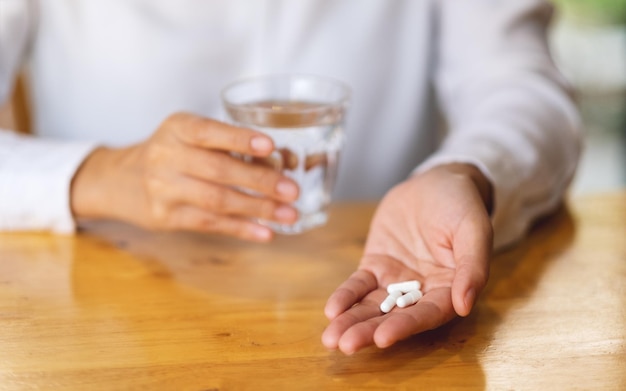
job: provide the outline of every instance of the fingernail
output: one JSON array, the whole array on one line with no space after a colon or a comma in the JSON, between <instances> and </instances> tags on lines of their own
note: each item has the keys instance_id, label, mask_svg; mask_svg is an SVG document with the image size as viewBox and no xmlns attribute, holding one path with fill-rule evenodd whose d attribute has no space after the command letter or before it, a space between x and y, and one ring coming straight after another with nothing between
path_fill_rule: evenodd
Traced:
<instances>
[{"instance_id":1,"label":"fingernail","mask_svg":"<svg viewBox=\"0 0 626 391\"><path fill-rule=\"evenodd\" d=\"M261 240L265 241L270 239L272 234L269 228L261 226L253 226L251 229L253 236L258 239Z\"/></svg>"},{"instance_id":2,"label":"fingernail","mask_svg":"<svg viewBox=\"0 0 626 391\"><path fill-rule=\"evenodd\" d=\"M283 179L281 179L278 183L276 187L276 189L277 193L291 199L296 197L298 192L298 189L296 185L290 181Z\"/></svg>"},{"instance_id":3,"label":"fingernail","mask_svg":"<svg viewBox=\"0 0 626 391\"><path fill-rule=\"evenodd\" d=\"M259 136L256 136L251 139L250 145L251 144L252 149L258 152L264 152L271 151L273 147L272 143L268 138Z\"/></svg>"},{"instance_id":4,"label":"fingernail","mask_svg":"<svg viewBox=\"0 0 626 391\"><path fill-rule=\"evenodd\" d=\"M275 210L274 215L275 218L280 221L290 222L295 220L297 216L297 212L291 207L283 205L281 205Z\"/></svg>"},{"instance_id":5,"label":"fingernail","mask_svg":"<svg viewBox=\"0 0 626 391\"><path fill-rule=\"evenodd\" d=\"M464 302L467 308L468 312L470 311L474 303L476 295L475 289L474 288L470 288L466 293L464 300Z\"/></svg>"}]
</instances>

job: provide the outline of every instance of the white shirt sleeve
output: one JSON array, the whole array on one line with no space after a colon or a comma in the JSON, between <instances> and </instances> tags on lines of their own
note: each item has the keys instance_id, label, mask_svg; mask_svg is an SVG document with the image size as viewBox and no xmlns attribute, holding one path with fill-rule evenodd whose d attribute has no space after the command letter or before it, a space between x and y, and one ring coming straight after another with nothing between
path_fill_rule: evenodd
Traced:
<instances>
[{"instance_id":1,"label":"white shirt sleeve","mask_svg":"<svg viewBox=\"0 0 626 391\"><path fill-rule=\"evenodd\" d=\"M14 79L19 68L22 63L34 23L32 13L29 4L29 0L0 0L0 105L4 104L12 90Z\"/></svg>"},{"instance_id":2,"label":"white shirt sleeve","mask_svg":"<svg viewBox=\"0 0 626 391\"><path fill-rule=\"evenodd\" d=\"M59 233L72 233L76 226L71 212L69 196L71 181L77 169L88 153L95 147L91 144L81 143L60 142L23 136L10 132L0 130L0 230L49 230Z\"/></svg>"},{"instance_id":3,"label":"white shirt sleeve","mask_svg":"<svg viewBox=\"0 0 626 391\"><path fill-rule=\"evenodd\" d=\"M449 134L440 149L415 170L420 172L440 164L455 162L473 163L491 180L494 187L494 212L492 218L495 232L494 247L501 248L520 239L537 217L558 207L573 176L580 154L582 136L579 116L565 83L551 59L547 42L547 28L553 11L551 6L540 0L516 0L504 1L476 0L472 1L446 0L440 2L439 50L435 84L441 105L448 120Z\"/></svg>"},{"instance_id":4,"label":"white shirt sleeve","mask_svg":"<svg viewBox=\"0 0 626 391\"><path fill-rule=\"evenodd\" d=\"M8 130L0 130L0 230L50 230L61 233L73 232L75 227L70 207L69 192L71 181L75 172L87 154L95 147L91 144L55 142L18 135ZM15 76L24 60L34 24L32 5L30 0L0 0L0 104L4 104L12 90Z\"/></svg>"}]
</instances>

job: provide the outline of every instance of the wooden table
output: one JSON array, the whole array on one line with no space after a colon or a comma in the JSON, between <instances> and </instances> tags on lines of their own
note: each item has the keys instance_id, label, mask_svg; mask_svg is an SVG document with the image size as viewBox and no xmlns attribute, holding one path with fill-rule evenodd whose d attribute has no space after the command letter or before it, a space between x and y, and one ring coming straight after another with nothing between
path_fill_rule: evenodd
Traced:
<instances>
[{"instance_id":1,"label":"wooden table","mask_svg":"<svg viewBox=\"0 0 626 391\"><path fill-rule=\"evenodd\" d=\"M370 204L335 205L329 226L298 237L283 237L267 246L190 234L157 234L114 223L95 223L74 237L39 234L0 234L0 390L116 390L120 389L213 390L303 389L307 390L360 389L427 389L564 390L575 389L626 390L626 193L574 199L568 207L538 225L527 240L494 258L490 282L470 317L456 320L437 330L418 335L384 351L370 347L352 356L325 350L319 338L327 323L322 311L327 296L356 268L374 207Z\"/></svg>"}]
</instances>

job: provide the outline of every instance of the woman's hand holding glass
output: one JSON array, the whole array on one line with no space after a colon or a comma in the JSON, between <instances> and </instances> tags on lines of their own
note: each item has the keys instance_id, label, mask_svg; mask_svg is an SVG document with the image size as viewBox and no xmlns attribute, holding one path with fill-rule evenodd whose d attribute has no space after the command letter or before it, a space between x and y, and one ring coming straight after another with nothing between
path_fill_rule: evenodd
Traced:
<instances>
[{"instance_id":1,"label":"woman's hand holding glass","mask_svg":"<svg viewBox=\"0 0 626 391\"><path fill-rule=\"evenodd\" d=\"M269 156L275 148L271 138L261 133L186 113L178 113L167 118L150 138L133 146L118 149L98 148L87 158L74 177L71 188L71 207L76 218L111 218L129 222L146 228L158 230L179 230L218 233L253 241L269 241L273 235L272 230L254 221L260 219L289 224L297 220L297 211L289 204L297 199L299 190L295 182L269 167L259 164L247 163L233 156L232 152L261 158Z\"/></svg>"}]
</instances>

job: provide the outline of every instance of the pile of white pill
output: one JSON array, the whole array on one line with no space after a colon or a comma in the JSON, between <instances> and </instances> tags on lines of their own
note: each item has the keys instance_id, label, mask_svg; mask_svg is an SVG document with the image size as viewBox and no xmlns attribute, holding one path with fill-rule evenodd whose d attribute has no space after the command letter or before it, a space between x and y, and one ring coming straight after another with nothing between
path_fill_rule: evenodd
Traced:
<instances>
[{"instance_id":1,"label":"pile of white pill","mask_svg":"<svg viewBox=\"0 0 626 391\"><path fill-rule=\"evenodd\" d=\"M416 280L411 280L409 281L399 282L388 285L387 289L388 295L383 301L380 306L380 310L384 313L390 312L396 305L401 308L417 303L423 295L422 291L420 290L421 286L420 282Z\"/></svg>"}]
</instances>

